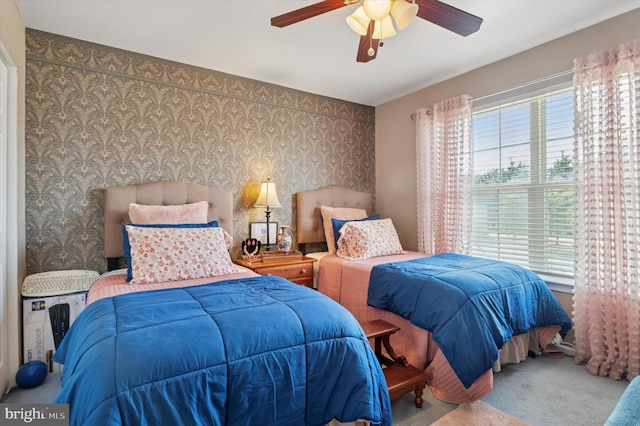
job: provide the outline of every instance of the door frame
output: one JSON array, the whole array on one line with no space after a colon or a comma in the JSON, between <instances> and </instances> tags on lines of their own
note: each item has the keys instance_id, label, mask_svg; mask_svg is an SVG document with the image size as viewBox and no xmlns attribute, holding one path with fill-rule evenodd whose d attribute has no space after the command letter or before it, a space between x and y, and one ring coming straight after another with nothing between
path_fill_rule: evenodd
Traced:
<instances>
[{"instance_id":1,"label":"door frame","mask_svg":"<svg viewBox=\"0 0 640 426\"><path fill-rule=\"evenodd\" d=\"M15 385L15 375L20 363L21 335L18 258L19 260L18 227L19 220L18 195L18 156L19 152L18 135L18 69L1 40L0 43L0 61L6 69L6 104L4 109L6 117L2 117L3 131L6 135L0 156L0 169L3 176L0 196L5 197L2 201L5 214L0 216L5 235L4 258L0 261L5 265L0 270L2 274L0 285L0 395Z\"/></svg>"}]
</instances>

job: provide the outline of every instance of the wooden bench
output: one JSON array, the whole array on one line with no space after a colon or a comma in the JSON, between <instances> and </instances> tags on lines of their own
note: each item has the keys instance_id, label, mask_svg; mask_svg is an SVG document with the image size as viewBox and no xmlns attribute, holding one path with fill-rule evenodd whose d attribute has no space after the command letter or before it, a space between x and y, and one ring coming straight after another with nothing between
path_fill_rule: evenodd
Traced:
<instances>
[{"instance_id":1,"label":"wooden bench","mask_svg":"<svg viewBox=\"0 0 640 426\"><path fill-rule=\"evenodd\" d=\"M391 400L397 399L409 392L413 391L415 394L415 404L417 408L422 408L422 397L426 382L427 376L425 372L408 364L406 357L396 355L390 343L390 336L401 328L382 320L367 321L361 325L367 337L374 339L374 352L380 363L384 365L383 370ZM383 345L388 356L382 355L382 349Z\"/></svg>"}]
</instances>

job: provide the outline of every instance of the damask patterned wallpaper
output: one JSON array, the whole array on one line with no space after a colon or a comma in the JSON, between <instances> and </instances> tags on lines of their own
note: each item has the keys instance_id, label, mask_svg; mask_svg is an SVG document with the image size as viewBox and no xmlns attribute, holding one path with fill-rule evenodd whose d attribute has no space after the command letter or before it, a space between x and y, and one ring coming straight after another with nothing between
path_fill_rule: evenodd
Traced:
<instances>
[{"instance_id":1,"label":"damask patterned wallpaper","mask_svg":"<svg viewBox=\"0 0 640 426\"><path fill-rule=\"evenodd\" d=\"M265 221L264 210L251 207L257 198L260 182L270 176L277 185L282 208L274 210L271 221L292 225L292 199L295 192L335 185L371 192L375 191L375 108L298 91L257 81L43 32L29 29L26 33L27 60L26 103L26 177L27 273L64 269L91 269L104 272L107 266L103 254L103 191L104 187L170 179L183 180L235 191L234 256L239 255L239 243L248 237L250 221Z\"/></svg>"}]
</instances>

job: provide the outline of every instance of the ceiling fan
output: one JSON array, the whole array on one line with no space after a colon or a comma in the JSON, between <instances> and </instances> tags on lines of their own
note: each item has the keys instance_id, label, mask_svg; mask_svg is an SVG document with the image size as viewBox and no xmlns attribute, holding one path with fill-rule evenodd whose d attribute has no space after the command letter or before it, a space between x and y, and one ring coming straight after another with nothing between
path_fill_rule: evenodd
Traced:
<instances>
[{"instance_id":1,"label":"ceiling fan","mask_svg":"<svg viewBox=\"0 0 640 426\"><path fill-rule=\"evenodd\" d=\"M483 19L437 0L373 0L362 0L364 4L346 19L349 26L361 36L357 54L357 62L367 62L376 58L378 47L382 45L381 39L395 35L392 20L392 16L398 29L402 29L409 25L415 16L419 17L463 36L467 36L479 30ZM271 25L281 28L319 15L346 6L360 2L361 0L325 0L296 10L271 18Z\"/></svg>"}]
</instances>

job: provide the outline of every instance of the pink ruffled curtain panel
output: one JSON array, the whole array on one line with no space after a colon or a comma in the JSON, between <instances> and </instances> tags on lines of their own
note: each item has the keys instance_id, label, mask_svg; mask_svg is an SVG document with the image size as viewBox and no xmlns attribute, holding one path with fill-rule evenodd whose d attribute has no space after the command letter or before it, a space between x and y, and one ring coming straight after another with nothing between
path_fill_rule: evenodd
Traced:
<instances>
[{"instance_id":1,"label":"pink ruffled curtain panel","mask_svg":"<svg viewBox=\"0 0 640 426\"><path fill-rule=\"evenodd\" d=\"M574 89L575 93L575 132L574 155L575 185L575 263L574 318L576 346L575 363L586 363L588 371L597 375L631 379L640 374L640 86L640 40L621 45L616 49L595 53L583 59L575 59Z\"/></svg>"},{"instance_id":2,"label":"pink ruffled curtain panel","mask_svg":"<svg viewBox=\"0 0 640 426\"><path fill-rule=\"evenodd\" d=\"M416 114L418 242L419 251L432 254L446 252L469 253L471 230L473 167L472 138L472 115L471 100L469 96L464 95L435 104L433 110L419 109Z\"/></svg>"}]
</instances>

